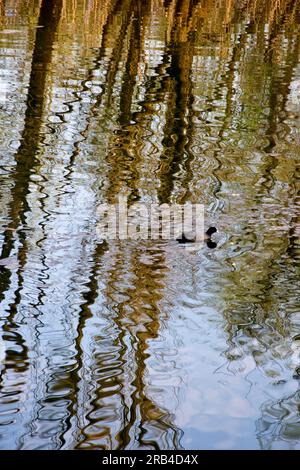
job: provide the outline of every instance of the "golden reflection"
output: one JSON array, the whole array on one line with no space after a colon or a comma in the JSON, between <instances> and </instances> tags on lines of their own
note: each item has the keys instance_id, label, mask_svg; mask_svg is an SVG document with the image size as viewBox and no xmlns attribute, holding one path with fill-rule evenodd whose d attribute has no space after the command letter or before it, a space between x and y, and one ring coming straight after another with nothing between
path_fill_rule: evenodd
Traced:
<instances>
[{"instance_id":1,"label":"golden reflection","mask_svg":"<svg viewBox=\"0 0 300 470\"><path fill-rule=\"evenodd\" d=\"M0 1L3 74L0 78L1 101L1 127L5 141L1 146L0 185L0 260L15 258L18 267L0 266L1 333L7 346L7 358L1 370L0 427L10 412L11 423L5 445L20 448L177 449L199 440L209 428L211 439L218 439L208 426L223 425L224 416L206 415L206 411L195 410L192 417L184 416L190 405L179 386L154 385L157 346L174 334L164 325L181 321L180 340L174 340L178 363L172 365L178 377L184 372L179 352L193 351L186 368L193 364L201 351L213 356L213 372L237 378L227 383L242 396L246 382L255 390L256 429L246 431L256 436L262 447L272 446L276 440L294 440L288 424L295 426L298 392L280 394L280 385L292 387L299 378L299 365L296 360L298 327L299 221L299 106L300 0L200 0L70 0ZM120 193L127 193L130 203L139 200L150 202L196 202L205 204L207 220L218 227L218 249L196 255L192 262L173 245L145 242L99 242L94 234L98 202L115 202ZM184 385L200 409L205 386L197 377L210 360L206 358ZM212 310L221 323L213 323L206 338L189 326L204 322ZM276 420L275 406L290 408L290 418L282 421L277 435L268 426ZM272 391L274 398L267 403L255 380ZM182 282L199 269L201 280L191 286ZM223 348L217 349L209 337L218 334L225 338ZM12 386L16 403L5 401ZM232 445L243 446L237 430ZM18 407L23 410L16 419L13 414ZM195 343L188 344L191 332Z\"/></svg>"}]
</instances>

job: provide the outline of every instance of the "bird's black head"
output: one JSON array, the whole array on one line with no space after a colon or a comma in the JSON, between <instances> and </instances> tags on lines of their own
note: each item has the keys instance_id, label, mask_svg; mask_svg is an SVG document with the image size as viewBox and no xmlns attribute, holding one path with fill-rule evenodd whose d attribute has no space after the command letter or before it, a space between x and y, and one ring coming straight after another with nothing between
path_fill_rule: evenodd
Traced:
<instances>
[{"instance_id":1,"label":"bird's black head","mask_svg":"<svg viewBox=\"0 0 300 470\"><path fill-rule=\"evenodd\" d=\"M206 235L210 237L212 235L217 232L217 231L216 227L209 227L207 231L206 230Z\"/></svg>"}]
</instances>

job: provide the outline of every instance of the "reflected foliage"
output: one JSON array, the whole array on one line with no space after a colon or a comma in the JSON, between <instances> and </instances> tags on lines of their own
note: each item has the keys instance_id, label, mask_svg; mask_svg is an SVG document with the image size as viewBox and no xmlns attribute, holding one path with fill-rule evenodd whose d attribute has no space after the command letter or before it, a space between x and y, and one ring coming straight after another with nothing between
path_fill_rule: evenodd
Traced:
<instances>
[{"instance_id":1,"label":"reflected foliage","mask_svg":"<svg viewBox=\"0 0 300 470\"><path fill-rule=\"evenodd\" d=\"M0 0L0 132L0 342L5 346L0 351L0 446L4 449L87 449L299 448L300 310L299 294L300 210L299 188L300 122L300 0L33 0ZM100 202L114 203L120 193L128 194L130 202L181 203L188 202L205 204L206 226L217 226L217 249L188 252L174 242L99 241L96 236L97 206Z\"/></svg>"}]
</instances>

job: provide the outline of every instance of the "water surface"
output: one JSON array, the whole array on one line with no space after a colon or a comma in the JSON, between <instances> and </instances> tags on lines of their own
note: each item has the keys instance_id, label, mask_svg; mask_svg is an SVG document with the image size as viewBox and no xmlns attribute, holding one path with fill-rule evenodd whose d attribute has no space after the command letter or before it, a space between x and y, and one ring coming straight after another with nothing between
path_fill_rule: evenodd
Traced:
<instances>
[{"instance_id":1,"label":"water surface","mask_svg":"<svg viewBox=\"0 0 300 470\"><path fill-rule=\"evenodd\" d=\"M300 1L158 0L0 0L0 418L0 448L5 449L300 449L300 310L299 288L300 246L299 190L300 134ZM217 226L217 248L188 252L174 242L101 241L96 237L97 205L101 202L113 203L121 192L129 194L130 202L177 203L191 202L205 204L206 226Z\"/></svg>"}]
</instances>

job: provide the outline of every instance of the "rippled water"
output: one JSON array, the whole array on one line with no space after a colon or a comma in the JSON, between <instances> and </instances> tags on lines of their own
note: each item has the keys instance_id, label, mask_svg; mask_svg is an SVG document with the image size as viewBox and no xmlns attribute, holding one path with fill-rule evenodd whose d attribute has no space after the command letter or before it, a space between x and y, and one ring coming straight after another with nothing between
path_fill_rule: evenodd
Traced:
<instances>
[{"instance_id":1,"label":"rippled water","mask_svg":"<svg viewBox=\"0 0 300 470\"><path fill-rule=\"evenodd\" d=\"M9 0L0 2L0 426L1 449L253 449L300 448L300 300L299 296L300 236L299 199L300 123L300 1L293 1L91 0ZM121 191L128 191L131 201L204 203L207 225L217 226L217 248L188 252L174 242L99 241L95 232L98 202L112 202Z\"/></svg>"}]
</instances>

